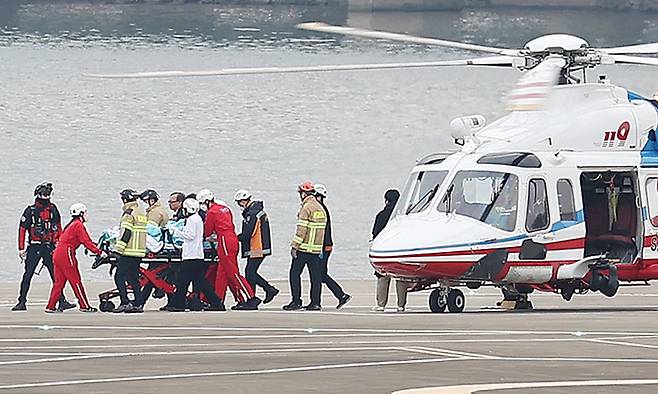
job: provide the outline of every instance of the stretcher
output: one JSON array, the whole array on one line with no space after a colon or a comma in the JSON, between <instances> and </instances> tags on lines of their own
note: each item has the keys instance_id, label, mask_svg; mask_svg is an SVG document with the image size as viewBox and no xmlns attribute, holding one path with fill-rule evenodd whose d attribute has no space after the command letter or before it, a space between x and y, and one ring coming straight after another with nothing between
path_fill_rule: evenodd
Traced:
<instances>
[{"instance_id":1,"label":"stretcher","mask_svg":"<svg viewBox=\"0 0 658 394\"><path fill-rule=\"evenodd\" d=\"M175 278L182 260L181 251L183 240L173 236L167 231L148 224L147 229L147 253L139 267L139 276L140 292L146 288L153 287L153 298L162 298L169 294L173 294L176 290ZM107 257L96 256L92 269L97 269L102 266L109 265L109 274L112 275L117 266L118 255L115 246L120 232L118 226L104 231L97 244L99 249L107 253ZM98 294L100 312L112 312L117 305L111 300L120 296L116 287ZM216 243L205 241L204 245L205 263L210 264L217 264ZM201 303L195 295L188 294L188 301L190 309L201 309ZM182 229L185 221L180 221L173 224ZM128 285L129 292L134 294L133 289Z\"/></svg>"}]
</instances>

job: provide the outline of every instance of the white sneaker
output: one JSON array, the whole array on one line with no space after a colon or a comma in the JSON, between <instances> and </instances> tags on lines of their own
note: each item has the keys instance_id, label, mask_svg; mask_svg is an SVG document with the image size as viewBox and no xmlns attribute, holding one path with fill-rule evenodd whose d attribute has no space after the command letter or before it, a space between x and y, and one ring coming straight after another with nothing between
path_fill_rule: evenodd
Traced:
<instances>
[{"instance_id":1,"label":"white sneaker","mask_svg":"<svg viewBox=\"0 0 658 394\"><path fill-rule=\"evenodd\" d=\"M405 307L397 307L397 312L401 313L404 312L405 312Z\"/></svg>"},{"instance_id":2,"label":"white sneaker","mask_svg":"<svg viewBox=\"0 0 658 394\"><path fill-rule=\"evenodd\" d=\"M385 309L385 307L377 306L375 306L370 310L378 312L383 312Z\"/></svg>"}]
</instances>

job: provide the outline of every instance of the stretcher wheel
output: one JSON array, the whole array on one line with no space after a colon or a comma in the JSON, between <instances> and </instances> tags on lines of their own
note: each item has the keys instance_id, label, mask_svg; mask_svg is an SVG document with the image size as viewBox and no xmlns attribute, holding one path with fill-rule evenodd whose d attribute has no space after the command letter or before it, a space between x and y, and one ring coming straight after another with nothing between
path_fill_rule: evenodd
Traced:
<instances>
[{"instance_id":1,"label":"stretcher wheel","mask_svg":"<svg viewBox=\"0 0 658 394\"><path fill-rule=\"evenodd\" d=\"M166 295L165 291L161 289L157 288L153 293L153 298L158 299L164 298Z\"/></svg>"},{"instance_id":2,"label":"stretcher wheel","mask_svg":"<svg viewBox=\"0 0 658 394\"><path fill-rule=\"evenodd\" d=\"M454 313L459 313L463 311L465 306L465 297L462 291L458 289L451 289L448 294L447 300L447 304L449 312Z\"/></svg>"},{"instance_id":3,"label":"stretcher wheel","mask_svg":"<svg viewBox=\"0 0 658 394\"><path fill-rule=\"evenodd\" d=\"M113 302L109 301L101 301L99 307L100 311L103 312L113 312L115 308L115 306Z\"/></svg>"},{"instance_id":4,"label":"stretcher wheel","mask_svg":"<svg viewBox=\"0 0 658 394\"><path fill-rule=\"evenodd\" d=\"M430 294L429 300L429 304L430 310L434 313L441 313L445 311L447 303L446 298L443 292L439 289L434 289Z\"/></svg>"}]
</instances>

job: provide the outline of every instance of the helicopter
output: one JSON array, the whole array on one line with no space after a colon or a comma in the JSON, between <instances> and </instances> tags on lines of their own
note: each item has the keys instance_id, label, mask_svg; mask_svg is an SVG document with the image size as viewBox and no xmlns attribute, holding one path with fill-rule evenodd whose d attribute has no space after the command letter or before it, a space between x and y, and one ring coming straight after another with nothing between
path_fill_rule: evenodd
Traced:
<instances>
[{"instance_id":1,"label":"helicopter","mask_svg":"<svg viewBox=\"0 0 658 394\"><path fill-rule=\"evenodd\" d=\"M98 78L146 78L335 71L454 66L512 67L526 72L508 96L508 114L488 124L482 115L469 115L454 119L449 126L455 149L421 158L413 168L389 223L370 245L369 260L378 273L415 283L411 291L430 290L429 305L431 312L463 312L465 307L465 294L460 288L501 287L504 298L500 305L509 309L533 309L528 295L534 291L553 292L569 302L575 294L597 292L613 298L622 282L647 283L658 278L658 102L610 83L603 74L590 83L587 70L600 65L627 64L657 66L658 58L641 56L658 54L658 43L602 48L593 48L582 38L565 34L552 34L535 38L519 49L503 48L312 22L297 27L316 32L433 45L489 54L485 57L435 62L223 69L206 71L172 71L125 74L89 74Z\"/></svg>"}]
</instances>

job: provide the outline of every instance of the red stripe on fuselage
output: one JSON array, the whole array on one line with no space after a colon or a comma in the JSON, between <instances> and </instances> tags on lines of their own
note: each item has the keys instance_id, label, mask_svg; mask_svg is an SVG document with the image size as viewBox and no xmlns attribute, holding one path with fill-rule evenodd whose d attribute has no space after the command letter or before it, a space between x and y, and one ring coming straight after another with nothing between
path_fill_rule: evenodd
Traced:
<instances>
[{"instance_id":1,"label":"red stripe on fuselage","mask_svg":"<svg viewBox=\"0 0 658 394\"><path fill-rule=\"evenodd\" d=\"M471 249L455 251L426 253L408 254L386 256L370 254L369 257L372 259L397 259L419 257L433 257L456 256L462 256L486 254L505 249L510 253L519 253L521 246L511 246L509 247L505 247L482 249ZM560 241L544 244L548 251L552 251L576 249L583 249L585 244L585 238L578 238L570 240Z\"/></svg>"}]
</instances>

